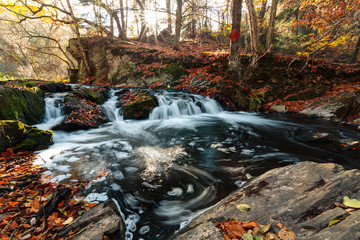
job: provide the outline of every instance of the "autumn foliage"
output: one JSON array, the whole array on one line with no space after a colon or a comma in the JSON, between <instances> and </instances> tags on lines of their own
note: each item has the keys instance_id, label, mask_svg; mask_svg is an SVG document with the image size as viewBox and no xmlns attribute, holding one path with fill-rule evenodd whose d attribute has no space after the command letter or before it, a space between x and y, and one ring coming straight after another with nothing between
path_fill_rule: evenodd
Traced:
<instances>
[{"instance_id":1,"label":"autumn foliage","mask_svg":"<svg viewBox=\"0 0 360 240\"><path fill-rule=\"evenodd\" d=\"M75 200L75 196L83 189L85 183L72 183L67 185L50 182L43 178L42 173L47 169L37 166L33 166L33 162L36 158L35 154L28 152L14 154L10 148L6 152L2 153L0 159L0 240L17 239L25 240L28 239L62 239L57 235L64 227L70 224L74 221L85 211L91 207L86 205L84 201ZM76 236L78 230L70 233L66 238L71 239ZM57 203L53 208L49 207L51 203ZM66 193L66 196L61 196L61 192Z\"/></svg>"}]
</instances>

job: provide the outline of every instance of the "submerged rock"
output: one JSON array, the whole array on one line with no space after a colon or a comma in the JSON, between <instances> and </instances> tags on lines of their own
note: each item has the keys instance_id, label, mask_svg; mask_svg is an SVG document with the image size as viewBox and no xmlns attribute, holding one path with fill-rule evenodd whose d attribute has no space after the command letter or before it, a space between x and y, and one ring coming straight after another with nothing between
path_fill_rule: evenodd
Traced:
<instances>
[{"instance_id":1,"label":"submerged rock","mask_svg":"<svg viewBox=\"0 0 360 240\"><path fill-rule=\"evenodd\" d=\"M27 90L8 87L0 87L0 119L5 120L19 120L27 124L35 124L41 122L42 119L45 112L45 103L42 97L43 95L42 91L36 87Z\"/></svg>"},{"instance_id":2,"label":"submerged rock","mask_svg":"<svg viewBox=\"0 0 360 240\"><path fill-rule=\"evenodd\" d=\"M52 131L45 131L38 128L26 125L19 121L9 120L2 120L0 123L0 152L4 151L8 148L13 148L13 152L31 151L44 149L53 144L53 140L52 139L53 135Z\"/></svg>"},{"instance_id":3,"label":"submerged rock","mask_svg":"<svg viewBox=\"0 0 360 240\"><path fill-rule=\"evenodd\" d=\"M222 235L214 222L223 219L236 218L242 221L254 220L262 224L272 223L271 232L280 231L276 227L276 223L280 222L296 234L296 239L329 239L336 240L360 238L359 210L355 211L350 214L340 207L336 207L333 203L342 202L344 195L351 198L360 199L360 170L346 170L338 164L305 162L299 164L273 169L251 181L248 185L238 190L221 201L212 208L194 219L183 229L176 234L172 239L203 239L224 240ZM249 212L241 212L237 210L237 204L247 204L251 206ZM339 224L329 226L329 222L335 219L340 219Z\"/></svg>"}]
</instances>

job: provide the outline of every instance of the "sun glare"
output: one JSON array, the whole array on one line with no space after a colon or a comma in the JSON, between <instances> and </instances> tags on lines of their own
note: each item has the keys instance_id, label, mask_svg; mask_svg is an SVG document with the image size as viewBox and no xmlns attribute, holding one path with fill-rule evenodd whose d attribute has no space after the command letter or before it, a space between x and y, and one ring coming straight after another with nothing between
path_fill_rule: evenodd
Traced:
<instances>
[{"instance_id":1,"label":"sun glare","mask_svg":"<svg viewBox=\"0 0 360 240\"><path fill-rule=\"evenodd\" d=\"M158 20L158 17L156 12L152 10L145 10L145 19L147 23L147 25L151 26L155 26Z\"/></svg>"}]
</instances>

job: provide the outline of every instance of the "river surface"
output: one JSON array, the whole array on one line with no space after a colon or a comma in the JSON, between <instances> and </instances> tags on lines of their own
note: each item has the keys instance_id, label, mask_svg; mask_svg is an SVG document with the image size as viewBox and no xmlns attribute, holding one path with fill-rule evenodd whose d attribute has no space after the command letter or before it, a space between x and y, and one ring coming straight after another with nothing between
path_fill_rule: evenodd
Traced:
<instances>
[{"instance_id":1,"label":"river surface","mask_svg":"<svg viewBox=\"0 0 360 240\"><path fill-rule=\"evenodd\" d=\"M354 146L358 146L360 135L358 131L329 121L281 115L263 115L251 113L234 113L223 111L217 102L206 97L181 93L172 93L166 92L156 93L160 106L153 110L148 120L137 121L133 120L123 120L120 109L116 107L117 99L115 90L110 90L111 97L102 105L112 121L96 129L82 130L70 133L54 130L54 145L48 149L40 152L37 163L49 167L52 180L60 182L93 180L86 190L87 202L100 202L112 199L119 207L127 226L126 239L168 239L175 231L184 226L194 217L248 182L252 176L257 176L271 169L303 161L330 162L340 163L348 168L360 168L360 153ZM64 94L55 94L46 99L46 111L45 122L36 126L48 130L63 119L61 107ZM95 179L102 171L102 177Z\"/></svg>"}]
</instances>

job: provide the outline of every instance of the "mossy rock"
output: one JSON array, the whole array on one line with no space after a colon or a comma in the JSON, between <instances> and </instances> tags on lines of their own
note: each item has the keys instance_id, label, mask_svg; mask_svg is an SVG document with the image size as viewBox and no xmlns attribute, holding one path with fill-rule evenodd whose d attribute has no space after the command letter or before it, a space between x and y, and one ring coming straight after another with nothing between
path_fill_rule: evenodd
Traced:
<instances>
[{"instance_id":1,"label":"mossy rock","mask_svg":"<svg viewBox=\"0 0 360 240\"><path fill-rule=\"evenodd\" d=\"M32 151L44 149L53 144L53 140L52 139L53 135L52 131L48 131L42 130L38 128L26 125L19 121L11 120L0 120L0 152L6 151L7 148L13 148L13 152Z\"/></svg>"},{"instance_id":2,"label":"mossy rock","mask_svg":"<svg viewBox=\"0 0 360 240\"><path fill-rule=\"evenodd\" d=\"M71 87L60 82L52 82L48 83L42 84L38 87L42 90L46 92L53 92L51 93L60 92L65 92L71 90Z\"/></svg>"},{"instance_id":3,"label":"mossy rock","mask_svg":"<svg viewBox=\"0 0 360 240\"><path fill-rule=\"evenodd\" d=\"M158 101L156 97L152 95L151 96L148 92L146 93L138 93L141 97L137 100L127 104L122 107L123 114L123 118L126 119L133 119L138 120L147 119L152 109L158 106Z\"/></svg>"},{"instance_id":4,"label":"mossy rock","mask_svg":"<svg viewBox=\"0 0 360 240\"><path fill-rule=\"evenodd\" d=\"M45 111L45 103L43 99L43 92L38 88L32 88L28 90L21 90L16 88L4 87L0 87L0 120L19 120L28 124L35 124L41 122Z\"/></svg>"},{"instance_id":5,"label":"mossy rock","mask_svg":"<svg viewBox=\"0 0 360 240\"><path fill-rule=\"evenodd\" d=\"M172 76L172 80L177 80L181 77L185 75L186 75L190 74L179 65L175 64L170 64L172 65L169 65L164 68L164 72L171 76Z\"/></svg>"},{"instance_id":6,"label":"mossy rock","mask_svg":"<svg viewBox=\"0 0 360 240\"><path fill-rule=\"evenodd\" d=\"M79 97L80 98L86 99L92 102L99 104L101 104L105 102L109 96L108 93L108 89L104 88L99 89L98 91L94 91L88 88L82 88L80 89L74 90L73 93L74 95Z\"/></svg>"}]
</instances>

